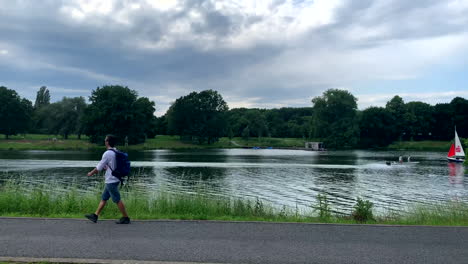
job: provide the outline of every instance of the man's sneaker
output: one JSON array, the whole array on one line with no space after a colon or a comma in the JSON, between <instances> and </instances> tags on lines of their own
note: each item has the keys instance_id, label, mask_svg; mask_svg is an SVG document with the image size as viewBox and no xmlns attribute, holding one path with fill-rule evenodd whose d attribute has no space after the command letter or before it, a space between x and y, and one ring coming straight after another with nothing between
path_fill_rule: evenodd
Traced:
<instances>
[{"instance_id":1,"label":"man's sneaker","mask_svg":"<svg viewBox=\"0 0 468 264\"><path fill-rule=\"evenodd\" d=\"M91 214L86 214L85 217L89 219L91 221L95 223L96 223L98 219L98 215L97 215L93 213Z\"/></svg>"},{"instance_id":2,"label":"man's sneaker","mask_svg":"<svg viewBox=\"0 0 468 264\"><path fill-rule=\"evenodd\" d=\"M130 224L130 218L128 217L124 217L120 218L117 222L116 220L116 224Z\"/></svg>"}]
</instances>

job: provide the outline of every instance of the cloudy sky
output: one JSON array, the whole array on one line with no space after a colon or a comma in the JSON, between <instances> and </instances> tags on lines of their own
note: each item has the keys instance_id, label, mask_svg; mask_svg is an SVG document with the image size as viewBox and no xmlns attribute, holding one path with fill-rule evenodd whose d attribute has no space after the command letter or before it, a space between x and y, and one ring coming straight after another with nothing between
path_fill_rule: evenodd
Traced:
<instances>
[{"instance_id":1,"label":"cloudy sky","mask_svg":"<svg viewBox=\"0 0 468 264\"><path fill-rule=\"evenodd\" d=\"M111 84L125 85L156 102L158 116L162 115L174 100L193 91L213 89L220 93L231 108L242 107L273 108L287 106L294 107L311 106L311 99L331 88L346 89L357 97L360 110L372 106L383 106L393 95L400 95L406 102L418 100L430 103L448 102L456 96L468 98L468 0L190 0L40 0L0 0L0 84L16 91L22 96L34 101L37 90L44 85L49 88L53 102L64 97L89 96L96 87Z\"/></svg>"}]
</instances>

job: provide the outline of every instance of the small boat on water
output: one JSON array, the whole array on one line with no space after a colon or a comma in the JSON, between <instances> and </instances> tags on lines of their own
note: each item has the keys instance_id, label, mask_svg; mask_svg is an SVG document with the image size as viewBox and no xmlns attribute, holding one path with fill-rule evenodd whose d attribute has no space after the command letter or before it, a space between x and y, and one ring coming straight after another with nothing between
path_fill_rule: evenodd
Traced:
<instances>
[{"instance_id":1,"label":"small boat on water","mask_svg":"<svg viewBox=\"0 0 468 264\"><path fill-rule=\"evenodd\" d=\"M465 154L460 141L457 133L455 128L455 143L450 145L452 146L451 147L448 153L447 158L448 162L454 162L461 163L465 161Z\"/></svg>"}]
</instances>

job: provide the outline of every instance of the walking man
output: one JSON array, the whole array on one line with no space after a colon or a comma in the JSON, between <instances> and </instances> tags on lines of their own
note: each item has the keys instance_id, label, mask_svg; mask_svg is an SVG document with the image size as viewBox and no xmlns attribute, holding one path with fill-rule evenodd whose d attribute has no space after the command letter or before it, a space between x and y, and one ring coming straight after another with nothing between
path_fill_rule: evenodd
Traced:
<instances>
[{"instance_id":1,"label":"walking man","mask_svg":"<svg viewBox=\"0 0 468 264\"><path fill-rule=\"evenodd\" d=\"M95 223L96 223L101 212L105 206L110 197L112 201L117 204L118 207L123 216L115 223L120 224L130 224L130 219L126 211L124 203L121 199L118 187L120 180L112 175L112 170L115 170L116 166L116 153L112 150L116 150L115 146L117 139L114 135L107 135L105 139L105 145L107 149L104 153L101 160L94 169L86 175L91 176L99 172L99 171L106 170L105 175L105 186L104 190L102 194L101 200L95 213L85 215L86 218Z\"/></svg>"}]
</instances>

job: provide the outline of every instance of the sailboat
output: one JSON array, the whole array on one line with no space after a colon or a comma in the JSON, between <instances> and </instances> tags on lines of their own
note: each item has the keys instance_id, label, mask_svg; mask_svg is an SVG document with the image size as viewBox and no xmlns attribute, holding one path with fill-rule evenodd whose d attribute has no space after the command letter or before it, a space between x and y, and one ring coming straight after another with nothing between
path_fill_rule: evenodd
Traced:
<instances>
[{"instance_id":1,"label":"sailboat","mask_svg":"<svg viewBox=\"0 0 468 264\"><path fill-rule=\"evenodd\" d=\"M447 160L450 162L457 162L461 163L464 162L465 158L465 154L458 136L455 128L455 144L451 144L451 147L449 151L447 156Z\"/></svg>"}]
</instances>

